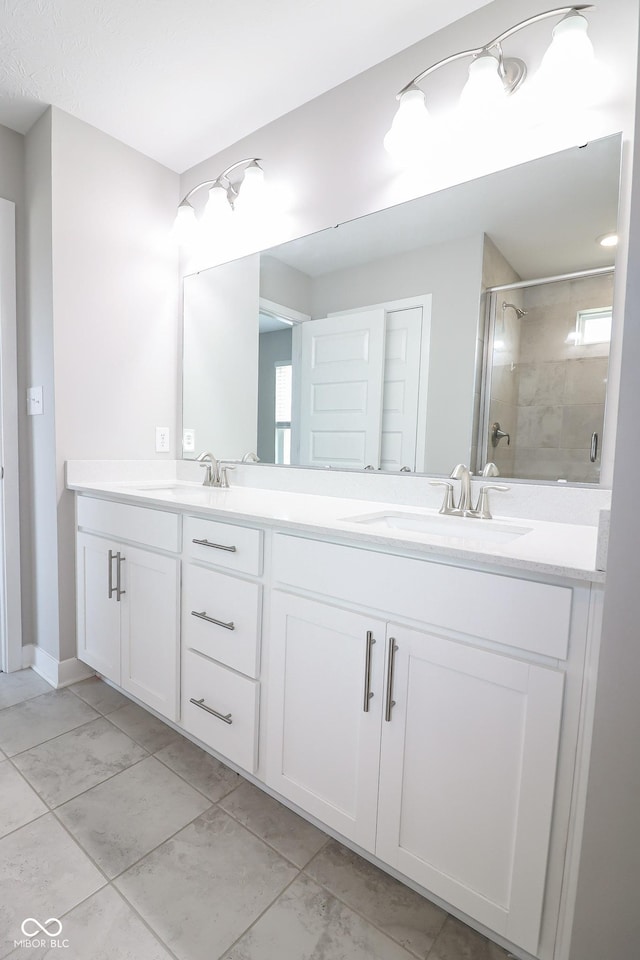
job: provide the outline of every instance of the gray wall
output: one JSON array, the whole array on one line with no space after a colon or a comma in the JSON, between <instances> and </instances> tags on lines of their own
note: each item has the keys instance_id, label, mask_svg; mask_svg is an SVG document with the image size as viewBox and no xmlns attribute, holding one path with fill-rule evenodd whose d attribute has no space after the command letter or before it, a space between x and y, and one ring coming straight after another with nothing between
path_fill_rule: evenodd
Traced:
<instances>
[{"instance_id":1,"label":"gray wall","mask_svg":"<svg viewBox=\"0 0 640 960\"><path fill-rule=\"evenodd\" d=\"M619 404L618 428L607 578L593 738L578 889L570 960L614 960L638 956L640 937L639 880L640 868L640 699L638 689L640 674L640 592L638 588L638 553L640 541L640 516L638 512L638 478L640 474L640 390L638 374L640 367L640 271L632 267L628 275ZM629 247L629 264L640 263L640 151L635 149ZM635 122L640 123L640 109Z\"/></svg>"},{"instance_id":2,"label":"gray wall","mask_svg":"<svg viewBox=\"0 0 640 960\"><path fill-rule=\"evenodd\" d=\"M25 153L25 137L0 125L0 195L16 204L17 305L18 392L20 499L22 617L23 643L30 643L33 631L31 589L31 560L30 539L31 524L30 517L29 448L27 440L27 420L25 403L20 402L26 388L26 365L24 361L27 354L26 303L26 279L25 272L26 256Z\"/></svg>"}]
</instances>

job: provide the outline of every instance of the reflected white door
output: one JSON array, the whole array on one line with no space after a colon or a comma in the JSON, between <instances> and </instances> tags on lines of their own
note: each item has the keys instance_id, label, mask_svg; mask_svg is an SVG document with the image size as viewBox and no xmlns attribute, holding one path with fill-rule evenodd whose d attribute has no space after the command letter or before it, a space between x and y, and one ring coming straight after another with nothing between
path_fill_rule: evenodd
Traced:
<instances>
[{"instance_id":1,"label":"reflected white door","mask_svg":"<svg viewBox=\"0 0 640 960\"><path fill-rule=\"evenodd\" d=\"M408 309L389 311L386 317L385 356L384 371L382 428L380 469L390 471L398 471L405 467L416 471L416 453L418 418L423 307L418 306Z\"/></svg>"},{"instance_id":2,"label":"reflected white door","mask_svg":"<svg viewBox=\"0 0 640 960\"><path fill-rule=\"evenodd\" d=\"M307 465L362 468L370 464L377 468L380 463L385 340L385 309L377 308L340 316L310 321L300 325L300 370L294 373L299 379L300 414L298 424L299 463Z\"/></svg>"}]
</instances>

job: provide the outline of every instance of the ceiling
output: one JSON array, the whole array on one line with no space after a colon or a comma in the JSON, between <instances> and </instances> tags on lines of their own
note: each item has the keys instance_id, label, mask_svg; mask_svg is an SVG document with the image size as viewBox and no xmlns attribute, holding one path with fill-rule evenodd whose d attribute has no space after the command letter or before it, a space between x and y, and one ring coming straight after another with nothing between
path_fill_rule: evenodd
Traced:
<instances>
[{"instance_id":1,"label":"ceiling","mask_svg":"<svg viewBox=\"0 0 640 960\"><path fill-rule=\"evenodd\" d=\"M0 0L0 123L24 134L51 103L180 173L255 130L485 4L488 0L403 0L372 3L367 0L153 0Z\"/></svg>"}]
</instances>

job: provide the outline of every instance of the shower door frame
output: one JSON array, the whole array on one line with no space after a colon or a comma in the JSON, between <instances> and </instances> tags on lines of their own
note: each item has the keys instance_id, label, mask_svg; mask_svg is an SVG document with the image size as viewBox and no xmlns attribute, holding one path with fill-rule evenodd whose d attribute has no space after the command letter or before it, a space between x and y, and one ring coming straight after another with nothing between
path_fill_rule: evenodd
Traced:
<instances>
[{"instance_id":1,"label":"shower door frame","mask_svg":"<svg viewBox=\"0 0 640 960\"><path fill-rule=\"evenodd\" d=\"M477 453L476 472L480 473L483 467L491 458L489 451L489 430L492 374L493 366L491 362L496 321L496 307L499 293L559 282L611 274L615 274L615 266L612 265L530 280L520 281L488 287L484 292L484 345L481 380L480 411L477 440ZM507 478L524 482L555 483L558 481L534 481L529 478ZM579 483L580 486L598 486L598 484L589 484ZM578 482L566 481L572 484Z\"/></svg>"}]
</instances>

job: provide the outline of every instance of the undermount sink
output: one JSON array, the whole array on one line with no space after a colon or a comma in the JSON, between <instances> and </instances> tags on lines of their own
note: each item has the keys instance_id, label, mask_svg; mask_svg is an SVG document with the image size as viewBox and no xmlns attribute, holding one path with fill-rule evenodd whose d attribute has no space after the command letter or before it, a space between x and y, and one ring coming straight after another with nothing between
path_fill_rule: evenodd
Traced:
<instances>
[{"instance_id":1,"label":"undermount sink","mask_svg":"<svg viewBox=\"0 0 640 960\"><path fill-rule=\"evenodd\" d=\"M490 520L482 520L475 518L450 516L437 514L431 515L390 511L382 513L370 514L343 518L343 520L364 525L384 531L406 531L440 536L464 540L479 540L496 543L507 543L531 532L532 528L517 526L507 523Z\"/></svg>"},{"instance_id":2,"label":"undermount sink","mask_svg":"<svg viewBox=\"0 0 640 960\"><path fill-rule=\"evenodd\" d=\"M190 499L207 499L210 493L213 488L204 486L196 483L168 481L164 483L148 483L142 482L125 484L128 488L137 493L143 494L147 493L156 494L164 494L170 497Z\"/></svg>"}]
</instances>

